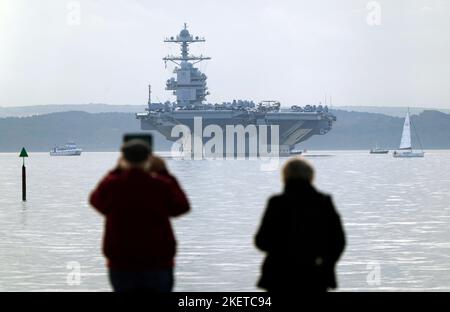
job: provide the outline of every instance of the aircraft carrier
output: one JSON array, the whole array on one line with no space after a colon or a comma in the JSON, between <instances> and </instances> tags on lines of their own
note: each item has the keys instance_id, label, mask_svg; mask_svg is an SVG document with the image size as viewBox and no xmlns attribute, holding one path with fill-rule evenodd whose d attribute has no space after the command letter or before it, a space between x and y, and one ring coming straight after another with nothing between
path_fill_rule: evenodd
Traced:
<instances>
[{"instance_id":1,"label":"aircraft carrier","mask_svg":"<svg viewBox=\"0 0 450 312\"><path fill-rule=\"evenodd\" d=\"M148 106L145 112L137 113L135 117L141 121L141 130L155 130L159 132L167 139L173 141L178 140L178 137L171 137L173 127L177 125L185 125L194 132L194 117L201 117L203 129L209 125L217 125L225 131L226 125L256 125L279 126L279 155L288 155L294 149L295 145L315 135L323 135L330 131L336 118L328 109L327 105L307 105L303 107L296 105L283 109L279 101L262 101L257 104L248 100L234 100L230 102L218 103L206 103L206 97L209 93L206 82L207 76L193 65L212 58L201 55L197 56L189 54L189 45L193 43L205 42L205 38L191 35L185 24L179 35L166 38L163 42L179 44L181 48L181 55L177 56L169 55L163 58L166 64L170 61L176 65L173 72L176 77L168 79L166 83L166 90L172 91L176 98L176 102L169 102L159 103L151 101L151 87L149 86ZM203 138L204 143L210 138Z\"/></svg>"}]
</instances>

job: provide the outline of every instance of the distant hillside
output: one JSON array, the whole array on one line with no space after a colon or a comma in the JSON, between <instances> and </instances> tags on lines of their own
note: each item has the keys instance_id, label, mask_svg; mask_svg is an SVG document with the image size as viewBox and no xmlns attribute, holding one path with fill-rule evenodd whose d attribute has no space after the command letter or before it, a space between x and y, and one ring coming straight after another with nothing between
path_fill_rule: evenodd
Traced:
<instances>
[{"instance_id":1,"label":"distant hillside","mask_svg":"<svg viewBox=\"0 0 450 312\"><path fill-rule=\"evenodd\" d=\"M308 149L369 149L373 147L377 144L381 147L392 149L398 148L400 141L404 118L388 116L380 114L356 112L351 112L339 110L333 111L337 118L337 121L330 132L322 136L315 136L298 146ZM440 112L427 110L418 115L412 115L412 122L416 129L419 136L420 141L425 149L450 149L450 115ZM412 131L412 138L413 146L418 147L420 142L415 134L414 128Z\"/></svg>"},{"instance_id":2,"label":"distant hillside","mask_svg":"<svg viewBox=\"0 0 450 312\"><path fill-rule=\"evenodd\" d=\"M29 106L7 107L0 107L0 117L26 117L36 115L48 114L57 112L76 111L81 111L91 113L119 112L124 113L134 113L144 111L147 105L121 105L101 104L91 103L89 104L64 104L42 105ZM366 106L339 106L334 109L349 111L361 112L376 113L397 117L404 117L406 113L407 108L403 107ZM419 114L428 108L410 108L411 114ZM450 115L450 109L439 109L433 108L432 110L439 111Z\"/></svg>"},{"instance_id":3,"label":"distant hillside","mask_svg":"<svg viewBox=\"0 0 450 312\"><path fill-rule=\"evenodd\" d=\"M29 117L18 117L0 118L0 152L5 152L16 151L25 145L30 151L48 151L56 145L62 145L71 140L75 142L86 151L116 151L120 145L123 133L130 132L137 132L141 131L139 122L135 118L134 114L128 113L102 113L94 114L83 112L74 111L72 112L55 113ZM162 148L166 149L170 148L170 143L165 140L161 135L155 134L155 148Z\"/></svg>"},{"instance_id":4,"label":"distant hillside","mask_svg":"<svg viewBox=\"0 0 450 312\"><path fill-rule=\"evenodd\" d=\"M408 108L404 107L398 107L376 106L339 106L335 109L350 111L360 112L377 113L397 117L404 117ZM433 110L448 114L450 114L450 109L444 109L432 108L434 109L427 108L415 107L410 109L410 114L420 114L424 111L429 110Z\"/></svg>"},{"instance_id":5,"label":"distant hillside","mask_svg":"<svg viewBox=\"0 0 450 312\"><path fill-rule=\"evenodd\" d=\"M132 113L90 113L73 111L69 112L55 113L29 117L19 117L0 118L0 152L18 152L22 146L26 146L30 151L47 151L54 146L63 144L69 140L73 140L86 151L116 151L120 145L123 133L140 131L138 122ZM337 121L330 132L322 136L315 136L299 145L301 148L312 149L371 149L377 142L380 147L392 149L397 148L399 144L403 122L403 118L388 116L380 114L342 111L343 110L335 110ZM433 149L450 149L450 115L435 111L425 111L418 115L413 115L412 120L419 133L424 148ZM160 135L155 133L155 149L160 150L166 150L170 149L171 144ZM413 143L418 144L417 138L413 136Z\"/></svg>"},{"instance_id":6,"label":"distant hillside","mask_svg":"<svg viewBox=\"0 0 450 312\"><path fill-rule=\"evenodd\" d=\"M117 112L128 113L134 113L144 111L146 105L121 105L99 104L94 104L65 104L43 105L28 106L6 107L0 107L0 117L27 117L29 116L71 111L81 111L91 113Z\"/></svg>"}]
</instances>

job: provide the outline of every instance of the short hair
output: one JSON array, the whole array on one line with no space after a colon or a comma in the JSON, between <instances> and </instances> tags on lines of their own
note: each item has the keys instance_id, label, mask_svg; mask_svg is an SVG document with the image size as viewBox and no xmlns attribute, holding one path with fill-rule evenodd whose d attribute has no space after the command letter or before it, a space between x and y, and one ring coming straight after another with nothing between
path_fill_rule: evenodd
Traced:
<instances>
[{"instance_id":1,"label":"short hair","mask_svg":"<svg viewBox=\"0 0 450 312\"><path fill-rule=\"evenodd\" d=\"M306 181L310 183L313 181L314 175L314 170L312 166L308 161L301 157L295 157L288 160L285 164L282 171L283 180L285 184L292 181L297 180Z\"/></svg>"},{"instance_id":2,"label":"short hair","mask_svg":"<svg viewBox=\"0 0 450 312\"><path fill-rule=\"evenodd\" d=\"M123 154L124 159L130 163L135 165L145 162L151 154L151 149L149 144L145 141L141 139L133 139L126 142L122 145L121 150Z\"/></svg>"}]
</instances>

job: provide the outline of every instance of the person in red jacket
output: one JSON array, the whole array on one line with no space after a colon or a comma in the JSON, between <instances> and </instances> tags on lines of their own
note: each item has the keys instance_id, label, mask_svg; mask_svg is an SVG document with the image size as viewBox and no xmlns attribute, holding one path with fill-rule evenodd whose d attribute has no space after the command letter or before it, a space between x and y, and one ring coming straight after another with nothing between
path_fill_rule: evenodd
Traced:
<instances>
[{"instance_id":1,"label":"person in red jacket","mask_svg":"<svg viewBox=\"0 0 450 312\"><path fill-rule=\"evenodd\" d=\"M106 258L109 271L109 278L114 291L118 292L139 290L161 292L168 292L172 290L174 282L173 270L176 251L176 241L169 218L178 216L189 211L190 207L187 198L177 182L176 184L161 176L150 174L149 170L152 158L150 145L143 140L136 139L125 142L121 149L122 153L117 168L108 173L92 193L90 197L90 204L106 218L103 242L103 252Z\"/></svg>"}]
</instances>

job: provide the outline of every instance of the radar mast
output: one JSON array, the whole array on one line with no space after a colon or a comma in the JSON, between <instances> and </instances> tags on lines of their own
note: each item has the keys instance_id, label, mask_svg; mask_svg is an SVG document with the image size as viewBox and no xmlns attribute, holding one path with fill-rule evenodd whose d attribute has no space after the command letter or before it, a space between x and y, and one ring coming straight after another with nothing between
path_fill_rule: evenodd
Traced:
<instances>
[{"instance_id":1,"label":"radar mast","mask_svg":"<svg viewBox=\"0 0 450 312\"><path fill-rule=\"evenodd\" d=\"M180 44L181 50L181 56L168 55L162 59L167 66L167 61L173 62L176 66L173 73L176 74L176 80L174 77L166 81L166 90L172 90L174 95L176 95L177 106L183 109L194 109L200 107L208 94L206 83L207 76L201 72L198 68L194 67L195 64L205 60L209 60L212 58L201 55L197 56L189 54L189 44L199 42L205 42L206 40L202 37L191 35L187 29L187 25L185 22L184 27L176 37L173 36L164 40L164 42L171 43L176 43Z\"/></svg>"}]
</instances>

